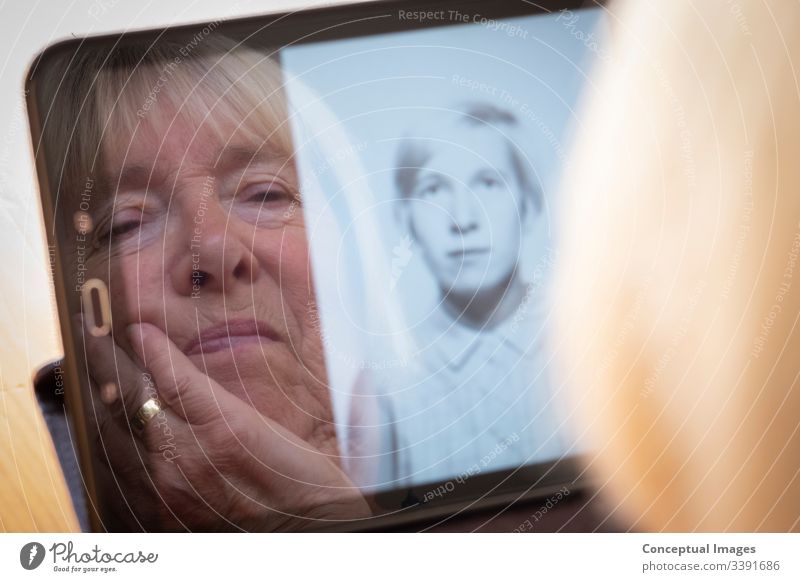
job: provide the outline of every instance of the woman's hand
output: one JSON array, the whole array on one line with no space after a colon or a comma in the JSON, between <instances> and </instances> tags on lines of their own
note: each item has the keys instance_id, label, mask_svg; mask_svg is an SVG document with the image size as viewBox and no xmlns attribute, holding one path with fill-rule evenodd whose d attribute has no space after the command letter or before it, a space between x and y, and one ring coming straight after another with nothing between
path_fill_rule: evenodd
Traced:
<instances>
[{"instance_id":1,"label":"woman's hand","mask_svg":"<svg viewBox=\"0 0 800 582\"><path fill-rule=\"evenodd\" d=\"M197 369L161 330L151 324L138 324L128 327L129 340L141 364L133 360L110 336L98 338L85 334L87 356L93 380L99 388L102 406L96 406L99 444L106 457L112 479L127 502L131 515L126 518L129 527L164 530L207 530L236 529L265 531L306 529L370 516L370 511L364 499L338 466L338 459L321 453L276 422L263 416ZM149 398L155 398L163 409L140 430L132 429L130 420Z\"/></svg>"}]
</instances>

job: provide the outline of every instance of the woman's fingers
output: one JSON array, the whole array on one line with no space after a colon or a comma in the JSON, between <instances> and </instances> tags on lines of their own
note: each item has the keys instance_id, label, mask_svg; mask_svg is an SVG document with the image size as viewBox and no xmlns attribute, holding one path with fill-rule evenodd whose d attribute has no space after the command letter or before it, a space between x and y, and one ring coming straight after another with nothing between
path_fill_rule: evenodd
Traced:
<instances>
[{"instance_id":1,"label":"woman's fingers","mask_svg":"<svg viewBox=\"0 0 800 582\"><path fill-rule=\"evenodd\" d=\"M158 395L149 376L133 362L126 352L119 347L111 336L96 337L88 333L84 333L84 341L90 375L98 386L100 399L105 403L112 414L128 423L146 401L150 398L157 398Z\"/></svg>"},{"instance_id":2,"label":"woman's fingers","mask_svg":"<svg viewBox=\"0 0 800 582\"><path fill-rule=\"evenodd\" d=\"M216 382L200 371L196 367L159 328L147 323L131 324L128 328L129 338L137 354L152 375L163 402L172 410L192 424L204 424L224 416L224 411L230 410L231 402L235 397L219 386Z\"/></svg>"},{"instance_id":3,"label":"woman's fingers","mask_svg":"<svg viewBox=\"0 0 800 582\"><path fill-rule=\"evenodd\" d=\"M137 356L151 373L161 399L169 412L186 420L194 442L184 440L175 453L181 457L176 464L153 465L180 469L180 473L171 471L159 481L158 492L170 510L194 528L208 529L228 526L262 529L301 527L316 520L349 519L369 515L369 508L358 491L334 462L284 427L260 414L199 370L160 329L149 323L129 325L128 334Z\"/></svg>"}]
</instances>

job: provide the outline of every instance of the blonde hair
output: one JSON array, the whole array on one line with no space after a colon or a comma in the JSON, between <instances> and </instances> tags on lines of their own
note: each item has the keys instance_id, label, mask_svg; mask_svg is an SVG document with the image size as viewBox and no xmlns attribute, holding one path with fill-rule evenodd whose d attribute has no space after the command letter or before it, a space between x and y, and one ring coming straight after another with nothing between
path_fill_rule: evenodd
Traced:
<instances>
[{"instance_id":1,"label":"blonde hair","mask_svg":"<svg viewBox=\"0 0 800 582\"><path fill-rule=\"evenodd\" d=\"M575 153L575 172L566 178L561 262L556 287L559 342L564 371L572 383L579 430L587 429L587 443L597 451L591 465L601 490L634 529L688 531L800 531L800 261L800 102L796 60L800 55L800 5L783 1L772 5L716 3L626 1L609 6L614 29L609 59L600 64Z\"/></svg>"},{"instance_id":2,"label":"blonde hair","mask_svg":"<svg viewBox=\"0 0 800 582\"><path fill-rule=\"evenodd\" d=\"M409 198L414 191L420 170L428 163L433 154L433 143L447 136L447 131L453 127L465 127L479 129L491 129L505 141L507 147L512 169L521 191L521 203L525 209L531 203L533 212L540 212L543 206L542 193L533 174L527 157L509 133L519 131L520 123L517 116L511 111L483 101L460 103L452 109L436 111L437 123L427 124L402 140L397 151L395 169L395 185L402 198Z\"/></svg>"}]
</instances>

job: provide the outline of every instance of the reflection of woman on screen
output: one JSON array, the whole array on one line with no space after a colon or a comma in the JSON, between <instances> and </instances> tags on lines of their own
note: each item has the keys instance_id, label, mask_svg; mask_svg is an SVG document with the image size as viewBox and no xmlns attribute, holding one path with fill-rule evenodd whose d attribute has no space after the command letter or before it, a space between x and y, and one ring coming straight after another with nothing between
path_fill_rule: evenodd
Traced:
<instances>
[{"instance_id":1,"label":"reflection of woman on screen","mask_svg":"<svg viewBox=\"0 0 800 582\"><path fill-rule=\"evenodd\" d=\"M487 103L472 103L439 116L439 122L400 141L395 179L400 196L398 212L435 280L441 296L437 306L413 331L418 349L408 371L379 381L378 414L388 434L383 448L391 451L378 475L381 482L398 479L409 484L443 480L460 474L507 468L558 456L564 449L554 414L550 410L542 338L541 282L525 283L518 268L524 234L536 224L542 205L541 193L526 168L526 158L512 137L519 124L513 114Z\"/></svg>"},{"instance_id":2,"label":"reflection of woman on screen","mask_svg":"<svg viewBox=\"0 0 800 582\"><path fill-rule=\"evenodd\" d=\"M309 273L306 229L279 66L264 54L223 37L209 37L188 56L179 42L123 43L110 52L88 50L60 56L48 64L46 103L54 103L44 135L57 192L70 285L79 289L88 280L102 281L108 289L113 328L105 335L76 329L86 356L81 363L95 390L85 394L97 467L98 496L104 505L104 527L129 530L301 529L324 520L367 516L368 508L341 470L319 331L311 316L317 303Z\"/></svg>"}]
</instances>

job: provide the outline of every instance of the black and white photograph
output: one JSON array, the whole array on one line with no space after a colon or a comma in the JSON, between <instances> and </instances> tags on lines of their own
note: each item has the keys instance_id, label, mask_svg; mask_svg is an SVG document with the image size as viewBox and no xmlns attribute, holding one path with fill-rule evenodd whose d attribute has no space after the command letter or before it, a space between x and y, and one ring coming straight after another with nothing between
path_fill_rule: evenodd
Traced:
<instances>
[{"instance_id":1,"label":"black and white photograph","mask_svg":"<svg viewBox=\"0 0 800 582\"><path fill-rule=\"evenodd\" d=\"M549 332L550 271L558 259L554 217L559 179L569 166L567 151L587 68L599 55L605 25L601 11L586 10L578 18L589 42L572 34L564 14L458 24L443 31L420 31L286 48L282 53L293 126L298 140L298 164L318 285L318 300L338 428L347 447L347 465L362 487L375 490L422 484L556 459L579 450L577 435L568 429L560 386L554 377ZM347 286L358 280L360 294Z\"/></svg>"}]
</instances>

